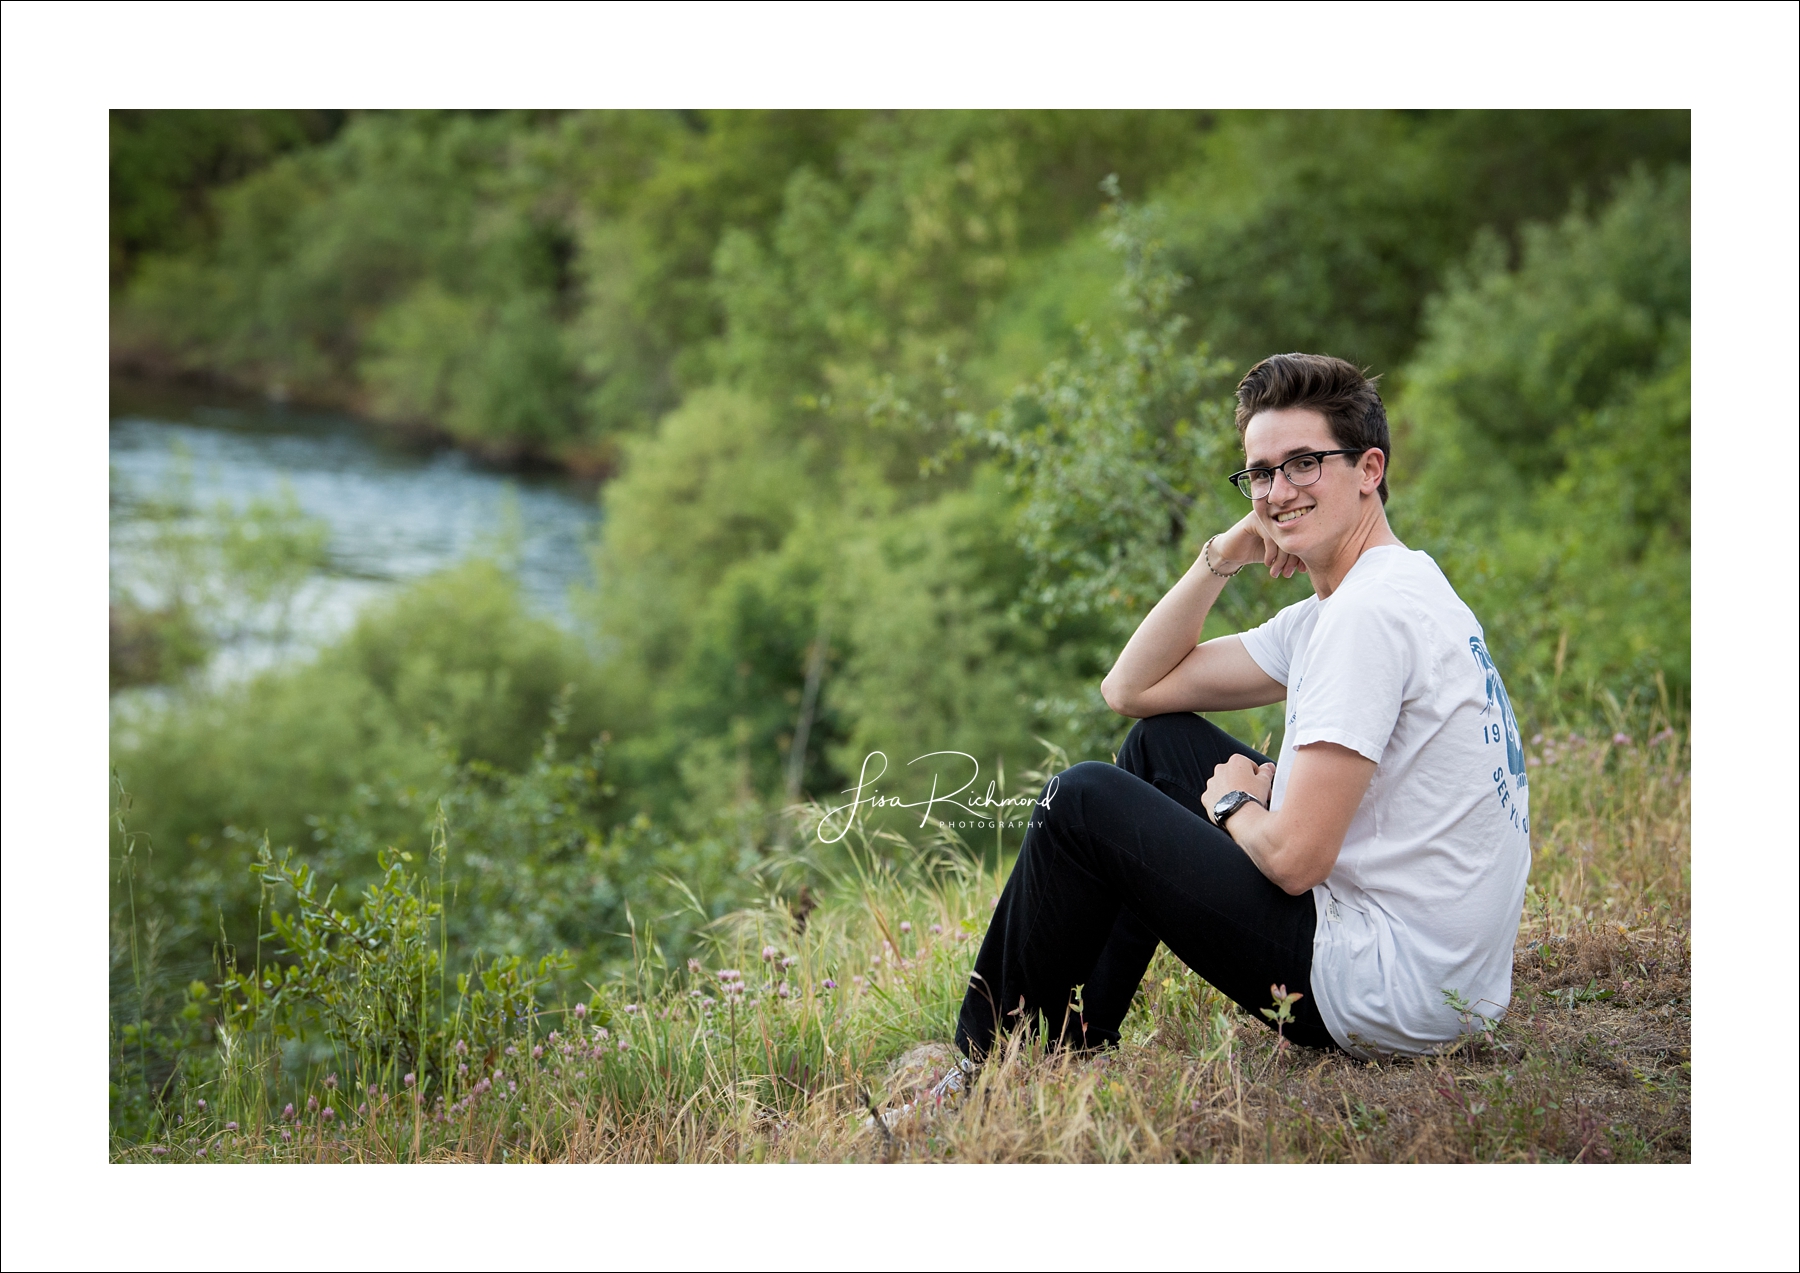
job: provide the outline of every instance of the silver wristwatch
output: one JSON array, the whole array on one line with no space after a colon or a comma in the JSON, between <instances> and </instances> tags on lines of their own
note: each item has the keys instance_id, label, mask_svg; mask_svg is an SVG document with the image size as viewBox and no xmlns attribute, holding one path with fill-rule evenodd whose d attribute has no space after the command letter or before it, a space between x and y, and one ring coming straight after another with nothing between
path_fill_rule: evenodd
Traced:
<instances>
[{"instance_id":1,"label":"silver wristwatch","mask_svg":"<svg viewBox=\"0 0 1800 1273\"><path fill-rule=\"evenodd\" d=\"M1248 792L1236 790L1227 793L1213 806L1212 815L1215 824L1223 828L1227 820L1245 805L1251 803L1262 805L1262 802Z\"/></svg>"}]
</instances>

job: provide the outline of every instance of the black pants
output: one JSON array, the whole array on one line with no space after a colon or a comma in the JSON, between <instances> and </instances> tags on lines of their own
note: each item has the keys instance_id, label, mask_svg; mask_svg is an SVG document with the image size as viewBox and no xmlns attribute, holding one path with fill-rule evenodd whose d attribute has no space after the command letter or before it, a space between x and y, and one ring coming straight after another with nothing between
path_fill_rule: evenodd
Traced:
<instances>
[{"instance_id":1,"label":"black pants","mask_svg":"<svg viewBox=\"0 0 1800 1273\"><path fill-rule=\"evenodd\" d=\"M1244 851L1202 813L1201 795L1215 768L1235 752L1261 763L1267 759L1197 715L1178 712L1138 721L1113 764L1079 763L1051 780L1033 813L1018 861L996 907L959 1015L955 1041L976 1060L993 1047L997 1032L1044 1017L1064 1045L1091 1047L1118 1043L1120 1025L1160 940L1211 985L1253 1012L1270 1007L1272 983L1303 994L1284 1033L1299 1044L1335 1047L1318 1014L1309 983L1316 910L1310 892L1293 898L1264 876Z\"/></svg>"}]
</instances>

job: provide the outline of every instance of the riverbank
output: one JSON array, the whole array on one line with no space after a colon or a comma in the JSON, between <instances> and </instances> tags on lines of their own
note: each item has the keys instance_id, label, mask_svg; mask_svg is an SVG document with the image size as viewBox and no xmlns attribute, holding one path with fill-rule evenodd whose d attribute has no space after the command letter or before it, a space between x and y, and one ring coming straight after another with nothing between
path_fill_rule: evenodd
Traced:
<instances>
[{"instance_id":1,"label":"riverbank","mask_svg":"<svg viewBox=\"0 0 1800 1273\"><path fill-rule=\"evenodd\" d=\"M127 400L141 403L172 399L206 399L253 409L281 409L342 416L357 420L386 444L421 452L448 449L460 451L481 467L499 473L528 477L563 476L596 490L617 473L619 457L616 447L578 447L547 450L513 439L497 442L460 436L439 421L412 415L384 414L378 401L360 385L312 382L297 388L281 380L267 380L189 365L162 348L141 341L127 345L114 345L109 352L109 372L116 416L122 390Z\"/></svg>"}]
</instances>

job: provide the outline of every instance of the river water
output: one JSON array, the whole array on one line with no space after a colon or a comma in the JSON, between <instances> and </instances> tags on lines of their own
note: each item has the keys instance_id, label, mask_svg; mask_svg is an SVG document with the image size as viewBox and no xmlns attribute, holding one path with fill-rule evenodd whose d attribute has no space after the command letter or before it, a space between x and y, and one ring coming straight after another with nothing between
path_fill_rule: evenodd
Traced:
<instances>
[{"instance_id":1,"label":"river water","mask_svg":"<svg viewBox=\"0 0 1800 1273\"><path fill-rule=\"evenodd\" d=\"M289 407L253 398L114 378L110 426L112 569L128 575L145 530L141 502L167 492L178 471L188 472L190 500L202 508L224 499L240 507L252 497L274 495L286 484L305 513L328 526L327 563L303 588L292 638L279 650L252 645L222 652L217 674L233 676L316 646L348 628L362 607L404 584L505 543L525 596L535 609L568 627L577 623L570 590L592 587L590 548L599 520L594 487L559 475L495 472L450 447L409 444L349 416Z\"/></svg>"}]
</instances>

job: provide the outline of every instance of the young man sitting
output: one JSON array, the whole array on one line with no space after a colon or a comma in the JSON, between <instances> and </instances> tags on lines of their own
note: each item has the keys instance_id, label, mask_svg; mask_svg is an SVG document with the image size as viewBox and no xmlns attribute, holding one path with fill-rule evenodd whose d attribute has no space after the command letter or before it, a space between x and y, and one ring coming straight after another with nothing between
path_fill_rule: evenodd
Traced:
<instances>
[{"instance_id":1,"label":"young man sitting","mask_svg":"<svg viewBox=\"0 0 1800 1273\"><path fill-rule=\"evenodd\" d=\"M1422 1052L1453 1039L1464 1026L1446 991L1490 1019L1504 1014L1529 860L1528 790L1518 728L1479 623L1429 556L1401 545L1385 519L1389 429L1377 387L1346 361L1291 353L1262 361L1238 385L1236 415L1247 467L1230 477L1252 504L1243 520L1208 540L1195 564L1143 620L1101 686L1108 705L1137 720L1113 764L1079 763L1047 784L980 951L958 1021L957 1044L976 1061L993 1048L999 1031L1043 1018L1066 1045L1116 1044L1121 1023L1159 941L1219 990L1253 1011L1270 1006L1274 984L1300 993L1287 1038L1366 1055ZM1249 631L1196 644L1210 608L1238 570L1257 563L1286 578L1304 570L1316 593ZM1254 708L1287 700L1279 766L1194 713Z\"/></svg>"}]
</instances>

